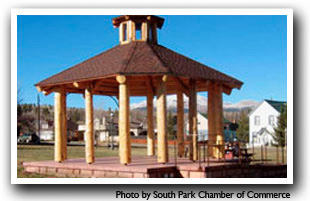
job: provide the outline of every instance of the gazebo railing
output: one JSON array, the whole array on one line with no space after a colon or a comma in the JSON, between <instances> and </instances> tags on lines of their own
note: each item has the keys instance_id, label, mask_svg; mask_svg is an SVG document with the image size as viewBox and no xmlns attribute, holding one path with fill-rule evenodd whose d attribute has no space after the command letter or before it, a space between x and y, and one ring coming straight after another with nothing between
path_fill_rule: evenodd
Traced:
<instances>
[{"instance_id":1,"label":"gazebo railing","mask_svg":"<svg viewBox=\"0 0 310 201\"><path fill-rule=\"evenodd\" d=\"M253 157L254 153L248 153L248 148L245 142L240 141L236 141L226 142L223 140L212 140L208 139L208 134L196 134L197 138L197 160L192 162L198 162L200 168L201 163L205 163L209 166L211 161L214 162L221 162L226 163L230 159L231 162L236 162L236 158L240 164L244 162L247 163L251 162L251 157ZM178 142L176 136L174 136L173 154L174 158L174 163L177 164L178 162ZM185 142L185 152L184 157L189 157L190 149L190 145ZM194 134L187 134L187 142L188 142L188 138L192 138ZM193 140L189 140L191 144ZM214 155L214 151L216 154L218 155ZM211 160L212 156L214 159ZM212 153L212 155L209 154Z\"/></svg>"}]
</instances>

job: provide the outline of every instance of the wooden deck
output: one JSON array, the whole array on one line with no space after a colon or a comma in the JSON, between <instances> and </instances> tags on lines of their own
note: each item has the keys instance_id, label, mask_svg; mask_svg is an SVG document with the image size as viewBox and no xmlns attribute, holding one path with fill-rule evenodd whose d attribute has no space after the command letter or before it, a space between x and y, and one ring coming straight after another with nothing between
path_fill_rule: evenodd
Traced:
<instances>
[{"instance_id":1,"label":"wooden deck","mask_svg":"<svg viewBox=\"0 0 310 201\"><path fill-rule=\"evenodd\" d=\"M23 162L23 164L25 171L67 177L90 177L113 178L117 177L124 178L174 178L178 177L185 178L195 178L218 177L246 177L246 174L257 177L265 176L261 173L262 166L256 167L258 165L240 164L226 161L226 162L215 159L210 159L208 164L207 162L203 163L193 162L185 158L178 158L176 163L174 158L170 158L169 162L165 164L159 164L156 157L132 157L132 163L128 165L120 165L118 157L106 157L104 158L97 158L94 164L86 164L85 159L69 159L61 163L50 161ZM276 167L278 173L279 165L264 165L265 169L274 170ZM283 177L284 172L286 176L286 164L285 166L285 172L281 171L280 177ZM271 175L265 174L266 177L274 177Z\"/></svg>"}]
</instances>

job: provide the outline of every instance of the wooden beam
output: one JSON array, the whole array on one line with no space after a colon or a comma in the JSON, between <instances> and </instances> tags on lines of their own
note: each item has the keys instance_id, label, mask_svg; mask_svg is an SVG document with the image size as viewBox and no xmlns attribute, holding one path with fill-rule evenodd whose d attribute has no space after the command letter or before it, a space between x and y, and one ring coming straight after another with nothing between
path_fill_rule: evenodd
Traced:
<instances>
[{"instance_id":1,"label":"wooden beam","mask_svg":"<svg viewBox=\"0 0 310 201\"><path fill-rule=\"evenodd\" d=\"M62 102L64 91L61 89L57 89L59 90L55 91L54 104L54 132L55 134L54 139L55 137L54 144L54 160L57 162L62 162L63 159L62 154L63 139L62 136L63 129L62 124L63 124L62 117L63 119Z\"/></svg>"},{"instance_id":2,"label":"wooden beam","mask_svg":"<svg viewBox=\"0 0 310 201\"><path fill-rule=\"evenodd\" d=\"M147 92L147 155L150 156L154 156L155 154L155 145L154 133L154 129L153 110L153 101L154 95L152 86L151 79L147 79L149 80L146 80Z\"/></svg>"},{"instance_id":3,"label":"wooden beam","mask_svg":"<svg viewBox=\"0 0 310 201\"><path fill-rule=\"evenodd\" d=\"M77 82L73 82L72 85L76 88L80 88L81 86L81 84Z\"/></svg>"},{"instance_id":4,"label":"wooden beam","mask_svg":"<svg viewBox=\"0 0 310 201\"><path fill-rule=\"evenodd\" d=\"M178 155L179 157L183 157L184 155L184 105L183 94L181 90L178 90L177 93L177 132L178 150Z\"/></svg>"},{"instance_id":5,"label":"wooden beam","mask_svg":"<svg viewBox=\"0 0 310 201\"><path fill-rule=\"evenodd\" d=\"M190 79L189 86L190 84L189 93L189 132L192 136L192 139L190 143L190 154L189 159L194 161L198 160L198 132L197 109L197 99L196 86L196 82L194 79Z\"/></svg>"},{"instance_id":6,"label":"wooden beam","mask_svg":"<svg viewBox=\"0 0 310 201\"><path fill-rule=\"evenodd\" d=\"M99 80L97 84L100 86L111 87L118 87L118 83L116 82L113 83L109 82L105 82L102 80L100 80L100 82Z\"/></svg>"},{"instance_id":7,"label":"wooden beam","mask_svg":"<svg viewBox=\"0 0 310 201\"><path fill-rule=\"evenodd\" d=\"M156 114L157 123L157 127L158 135L157 133L158 143L158 162L161 163L167 163L169 160L168 155L167 134L167 123L166 116L167 112L166 107L166 88L167 76L157 77L157 84L158 82L157 91L157 111L156 109L157 115Z\"/></svg>"},{"instance_id":8,"label":"wooden beam","mask_svg":"<svg viewBox=\"0 0 310 201\"><path fill-rule=\"evenodd\" d=\"M64 93L62 95L62 103L61 107L62 111L62 160L66 160L67 158L67 122L66 101L66 90L64 87Z\"/></svg>"},{"instance_id":9,"label":"wooden beam","mask_svg":"<svg viewBox=\"0 0 310 201\"><path fill-rule=\"evenodd\" d=\"M179 86L177 87L181 87L180 88L185 95L189 97L189 89L188 88L179 77L174 77L174 81L175 80L177 85Z\"/></svg>"},{"instance_id":10,"label":"wooden beam","mask_svg":"<svg viewBox=\"0 0 310 201\"><path fill-rule=\"evenodd\" d=\"M148 23L146 22L142 22L141 31L141 39L142 41L146 41L148 37L147 34L148 36Z\"/></svg>"},{"instance_id":11,"label":"wooden beam","mask_svg":"<svg viewBox=\"0 0 310 201\"><path fill-rule=\"evenodd\" d=\"M215 86L215 121L216 139L216 153L214 153L215 157L218 158L224 158L224 137L223 118L223 109L222 90L222 84L220 83L216 83Z\"/></svg>"},{"instance_id":12,"label":"wooden beam","mask_svg":"<svg viewBox=\"0 0 310 201\"><path fill-rule=\"evenodd\" d=\"M93 97L92 90L93 86L92 85L88 85L85 90L85 113L86 129L85 136L86 134L85 151L86 159L86 163L90 164L94 162L95 162L94 149L94 133L93 128L94 130L93 119Z\"/></svg>"},{"instance_id":13,"label":"wooden beam","mask_svg":"<svg viewBox=\"0 0 310 201\"><path fill-rule=\"evenodd\" d=\"M126 77L120 75L116 77L116 79L119 84L119 147L120 163L126 165L130 163L131 161L131 145L130 132L129 111L129 94L128 87L126 81Z\"/></svg>"},{"instance_id":14,"label":"wooden beam","mask_svg":"<svg viewBox=\"0 0 310 201\"><path fill-rule=\"evenodd\" d=\"M222 89L222 83L210 82L210 84L208 94L208 143L210 148L209 149L209 156L211 156L215 158L223 158L224 156L224 140L223 119L223 110Z\"/></svg>"},{"instance_id":15,"label":"wooden beam","mask_svg":"<svg viewBox=\"0 0 310 201\"><path fill-rule=\"evenodd\" d=\"M150 87L152 90L153 94L156 94L156 88L154 87L153 80L151 76L149 76L148 79L149 79Z\"/></svg>"},{"instance_id":16,"label":"wooden beam","mask_svg":"<svg viewBox=\"0 0 310 201\"><path fill-rule=\"evenodd\" d=\"M40 86L36 86L37 91L40 92L42 91L42 88Z\"/></svg>"},{"instance_id":17,"label":"wooden beam","mask_svg":"<svg viewBox=\"0 0 310 201\"><path fill-rule=\"evenodd\" d=\"M41 92L46 96L47 96L53 92L53 90L45 90Z\"/></svg>"},{"instance_id":18,"label":"wooden beam","mask_svg":"<svg viewBox=\"0 0 310 201\"><path fill-rule=\"evenodd\" d=\"M215 157L215 151L213 151L215 148L216 139L215 122L215 84L214 82L210 82L209 84L208 97L208 113L207 111L208 117L208 152L210 157Z\"/></svg>"},{"instance_id":19,"label":"wooden beam","mask_svg":"<svg viewBox=\"0 0 310 201\"><path fill-rule=\"evenodd\" d=\"M232 88L223 83L220 84L222 85L222 92L223 92L228 95L230 95L232 91ZM209 92L210 88L214 87L214 84L212 86L212 83L216 83L214 82L216 81L211 81L209 80L205 82L206 87L207 85L207 89ZM218 83L219 83L221 82L217 82Z\"/></svg>"},{"instance_id":20,"label":"wooden beam","mask_svg":"<svg viewBox=\"0 0 310 201\"><path fill-rule=\"evenodd\" d=\"M230 95L232 91L232 88L231 88L226 85L222 85L222 90L225 94Z\"/></svg>"}]
</instances>

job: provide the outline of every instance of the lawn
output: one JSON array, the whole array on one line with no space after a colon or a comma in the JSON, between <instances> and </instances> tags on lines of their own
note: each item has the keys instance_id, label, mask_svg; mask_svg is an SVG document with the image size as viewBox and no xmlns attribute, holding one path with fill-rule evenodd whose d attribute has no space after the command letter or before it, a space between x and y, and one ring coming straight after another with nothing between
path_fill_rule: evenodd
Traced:
<instances>
[{"instance_id":1,"label":"lawn","mask_svg":"<svg viewBox=\"0 0 310 201\"><path fill-rule=\"evenodd\" d=\"M267 163L276 163L277 161L277 151L276 147L265 147L267 148L263 147L263 158L266 159L266 151L267 149ZM261 147L255 147L254 150L254 160L259 160L256 162L260 162L260 161L262 157L261 151L262 151ZM278 148L278 162L281 163L282 163L282 153L281 148ZM284 150L284 163L286 163L286 147ZM249 153L253 153L252 148L250 148L249 151Z\"/></svg>"},{"instance_id":2,"label":"lawn","mask_svg":"<svg viewBox=\"0 0 310 201\"><path fill-rule=\"evenodd\" d=\"M53 160L54 158L54 145L17 145L17 163L18 167L17 170L17 175L19 178L32 177L38 178L43 177L52 177L50 176L45 175L28 173L23 170L22 162L32 161ZM85 158L85 146L68 146L68 158ZM95 157L118 156L118 149L110 150L112 149L103 146L99 146L95 148ZM132 155L141 155L146 156L146 148L140 147L142 148L132 147Z\"/></svg>"},{"instance_id":3,"label":"lawn","mask_svg":"<svg viewBox=\"0 0 310 201\"><path fill-rule=\"evenodd\" d=\"M17 145L17 166L18 164L17 173L18 178L32 177L30 178L52 177L56 176L37 174L29 173L25 172L21 162L34 161L53 160L54 156L54 145ZM85 146L68 146L68 158L85 158ZM110 148L103 146L99 146L95 148L95 157L118 156L118 149L111 150ZM268 163L276 163L277 159L276 154L276 147L267 147L267 157ZM147 151L145 147L132 147L132 156L145 156ZM261 162L261 148L257 146L254 150L254 158L258 164ZM174 155L174 151L173 147L169 147L169 155L172 156ZM282 155L279 147L278 154L279 162L281 162ZM284 152L285 164L286 162L286 149ZM263 156L265 159L265 148L263 148ZM252 148L247 152L252 153ZM203 155L202 152L203 149L201 147L201 156Z\"/></svg>"}]
</instances>

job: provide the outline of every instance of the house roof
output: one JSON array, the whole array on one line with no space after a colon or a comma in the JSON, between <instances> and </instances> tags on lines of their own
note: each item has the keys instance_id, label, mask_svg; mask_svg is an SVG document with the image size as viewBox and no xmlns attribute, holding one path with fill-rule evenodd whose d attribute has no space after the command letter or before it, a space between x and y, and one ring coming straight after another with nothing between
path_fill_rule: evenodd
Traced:
<instances>
[{"instance_id":1,"label":"house roof","mask_svg":"<svg viewBox=\"0 0 310 201\"><path fill-rule=\"evenodd\" d=\"M287 103L283 101L277 101L264 99L266 100L263 101L248 114L248 117L252 115L264 102L266 102L277 111L280 113L281 112L281 108L282 106L286 106Z\"/></svg>"},{"instance_id":2,"label":"house roof","mask_svg":"<svg viewBox=\"0 0 310 201\"><path fill-rule=\"evenodd\" d=\"M243 83L236 79L218 71L212 68L173 51L161 45L148 43L148 42L135 41L124 45L118 45L87 60L59 73L48 78L36 84L36 86L42 87L73 83L74 82L99 79L119 74L128 75L161 75L165 74L175 76L180 76L190 78L218 81L222 82L226 86L232 89L236 88L240 89Z\"/></svg>"},{"instance_id":3,"label":"house roof","mask_svg":"<svg viewBox=\"0 0 310 201\"><path fill-rule=\"evenodd\" d=\"M279 112L281 112L281 108L286 106L287 104L286 102L282 101L267 100L264 100L269 104L275 109Z\"/></svg>"}]
</instances>

